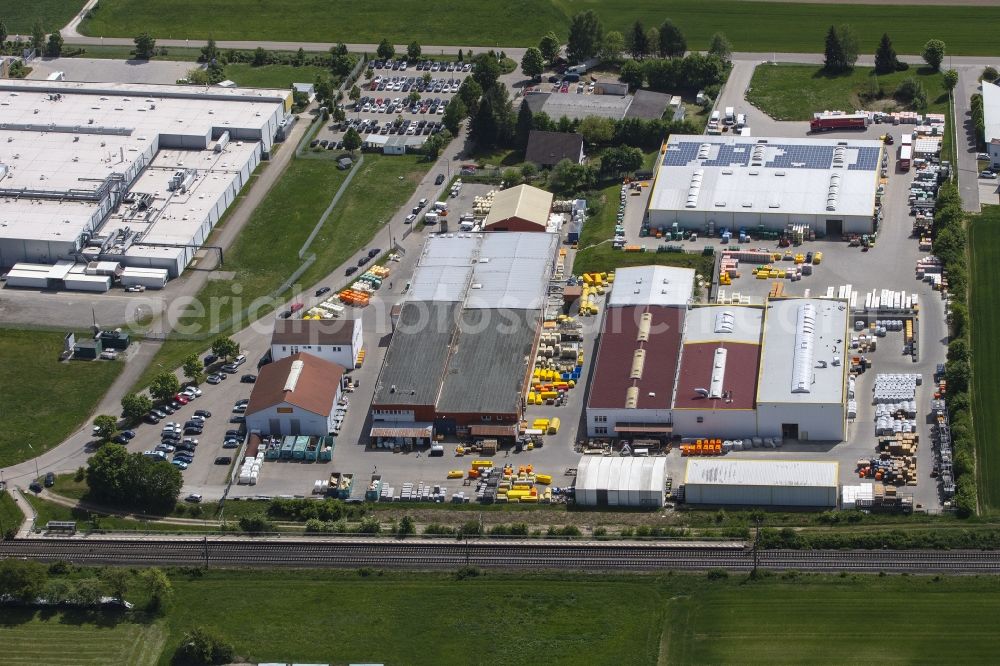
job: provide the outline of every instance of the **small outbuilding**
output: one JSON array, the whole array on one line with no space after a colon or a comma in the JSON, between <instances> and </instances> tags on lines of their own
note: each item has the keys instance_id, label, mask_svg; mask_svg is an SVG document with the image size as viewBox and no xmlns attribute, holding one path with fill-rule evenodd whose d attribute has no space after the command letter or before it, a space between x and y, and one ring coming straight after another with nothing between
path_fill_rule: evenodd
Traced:
<instances>
[{"instance_id":1,"label":"small outbuilding","mask_svg":"<svg viewBox=\"0 0 1000 666\"><path fill-rule=\"evenodd\" d=\"M520 185L499 192L495 195L493 204L484 224L484 229L488 231L545 232L547 227L548 219L552 207L553 193L528 185Z\"/></svg>"},{"instance_id":2,"label":"small outbuilding","mask_svg":"<svg viewBox=\"0 0 1000 666\"><path fill-rule=\"evenodd\" d=\"M573 133L532 130L529 134L525 160L541 167L553 167L565 158L576 164L582 163L584 155L584 147L582 135Z\"/></svg>"},{"instance_id":3,"label":"small outbuilding","mask_svg":"<svg viewBox=\"0 0 1000 666\"><path fill-rule=\"evenodd\" d=\"M578 464L574 499L579 506L590 506L663 507L666 497L666 459L662 457L619 457L583 456Z\"/></svg>"}]
</instances>

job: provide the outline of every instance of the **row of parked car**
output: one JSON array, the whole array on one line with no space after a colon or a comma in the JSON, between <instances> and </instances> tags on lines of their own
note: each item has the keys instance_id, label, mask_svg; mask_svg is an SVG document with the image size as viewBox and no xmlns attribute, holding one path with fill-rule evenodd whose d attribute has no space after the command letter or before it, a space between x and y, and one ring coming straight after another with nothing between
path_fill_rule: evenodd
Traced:
<instances>
[{"instance_id":1,"label":"row of parked car","mask_svg":"<svg viewBox=\"0 0 1000 666\"><path fill-rule=\"evenodd\" d=\"M396 114L400 113L423 114L432 114L443 115L448 102L441 98L426 98L411 102L405 98L397 98L366 96L359 99L353 107L356 112Z\"/></svg>"},{"instance_id":2,"label":"row of parked car","mask_svg":"<svg viewBox=\"0 0 1000 666\"><path fill-rule=\"evenodd\" d=\"M473 63L452 61L442 62L430 60L426 60L411 62L406 59L388 59L386 60L375 60L370 64L374 70L406 71L411 67L419 71L447 71L452 72L459 71L468 72L473 71Z\"/></svg>"},{"instance_id":3,"label":"row of parked car","mask_svg":"<svg viewBox=\"0 0 1000 666\"><path fill-rule=\"evenodd\" d=\"M386 77L376 76L368 86L368 91L402 92L407 93L413 91L421 93L427 92L432 93L457 93L463 80L458 78L432 78L426 81L421 77Z\"/></svg>"}]
</instances>

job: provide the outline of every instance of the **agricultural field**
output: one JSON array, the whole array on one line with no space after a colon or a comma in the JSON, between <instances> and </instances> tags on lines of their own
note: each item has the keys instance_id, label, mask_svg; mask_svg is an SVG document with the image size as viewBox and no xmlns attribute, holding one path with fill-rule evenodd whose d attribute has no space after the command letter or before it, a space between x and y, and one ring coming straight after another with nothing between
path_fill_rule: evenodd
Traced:
<instances>
[{"instance_id":1,"label":"agricultural field","mask_svg":"<svg viewBox=\"0 0 1000 666\"><path fill-rule=\"evenodd\" d=\"M927 94L928 106L926 112L945 113L948 106L948 96L943 84L943 74L928 69L912 67L906 71L876 76L872 67L857 67L847 74L831 75L814 65L779 64L773 65L762 64L756 67L746 99L776 120L802 121L811 119L814 112L829 110L877 109L906 108L892 99L892 94L902 81L912 77L921 82ZM881 99L871 99L871 93L877 88L882 90Z\"/></svg>"},{"instance_id":2,"label":"agricultural field","mask_svg":"<svg viewBox=\"0 0 1000 666\"><path fill-rule=\"evenodd\" d=\"M970 273L971 292L969 302L973 374L972 387L973 414L975 419L977 470L981 513L991 513L1000 509L1000 449L996 434L1000 429L1000 410L995 409L1000 400L1000 341L995 334L1000 322L1000 314L996 307L996 295L1000 289L1000 279L994 263L1000 252L1000 206L984 206L981 215L971 217L969 228Z\"/></svg>"},{"instance_id":3,"label":"agricultural field","mask_svg":"<svg viewBox=\"0 0 1000 666\"><path fill-rule=\"evenodd\" d=\"M1 663L11 666L43 664L47 666L102 666L113 664L124 666L143 666L157 664L166 637L162 625L157 623L149 624L95 620L91 614L80 612L46 612L15 608L4 610L0 628L0 645L2 649Z\"/></svg>"},{"instance_id":4,"label":"agricultural field","mask_svg":"<svg viewBox=\"0 0 1000 666\"><path fill-rule=\"evenodd\" d=\"M61 442L86 420L122 369L122 363L117 361L76 361L61 364L58 359L63 349L63 333L32 330L0 329L0 402L3 426L0 430L0 467L5 467L37 456ZM39 400L37 396L58 396L58 400Z\"/></svg>"},{"instance_id":5,"label":"agricultural field","mask_svg":"<svg viewBox=\"0 0 1000 666\"><path fill-rule=\"evenodd\" d=\"M200 302L208 304L218 299L222 332L232 329L234 315L231 298L237 284L243 308L258 298L270 296L303 262L298 253L348 172L336 169L333 151L321 156L296 158L255 211L227 255L225 270L235 272L233 280L210 280L199 295ZM366 155L350 186L313 241L309 251L317 257L299 278L298 284L307 287L331 272L375 236L377 232L413 192L430 163L415 155L396 156ZM159 370L158 365L177 368L186 356L203 351L211 339L200 334L184 339L177 337L167 340L135 386L143 388ZM213 323L185 317L184 324L200 324L203 331ZM261 317L275 306L271 304L256 313ZM382 249L388 249L388 238L382 235ZM241 327L249 323L242 318L236 324Z\"/></svg>"},{"instance_id":6,"label":"agricultural field","mask_svg":"<svg viewBox=\"0 0 1000 666\"><path fill-rule=\"evenodd\" d=\"M991 663L995 649L992 627L981 620L1000 611L1000 581L994 578L956 577L765 575L754 581L745 576L664 574L657 576L557 573L519 574L471 571L462 576L455 573L401 573L364 569L356 571L175 571L170 575L174 594L164 616L153 621L141 613L124 616L22 610L7 614L0 627L5 663L74 663L169 664L184 633L197 626L229 643L244 661L417 664L535 664L543 653L547 664L578 664L583 653L588 664L789 663L857 663L860 654L898 663L953 663L958 653L966 663ZM431 608L446 609L418 627L411 621ZM878 646L861 644L879 618ZM129 598L141 608L143 591L137 590Z\"/></svg>"},{"instance_id":7,"label":"agricultural field","mask_svg":"<svg viewBox=\"0 0 1000 666\"><path fill-rule=\"evenodd\" d=\"M6 26L9 35L30 35L34 24L37 20L41 20L46 33L58 30L67 24L79 11L87 0L0 0L0 18Z\"/></svg>"},{"instance_id":8,"label":"agricultural field","mask_svg":"<svg viewBox=\"0 0 1000 666\"><path fill-rule=\"evenodd\" d=\"M208 39L209 34L220 40L276 40L314 42L378 43L384 37L399 45L415 40L423 44L472 46L478 49L534 45L549 29L564 37L573 13L592 9L599 15L606 30L626 31L637 18L649 28L670 17L685 33L690 49L705 49L713 32L724 31L738 51L820 52L828 25L851 23L858 33L862 52L872 53L881 34L888 29L899 53L918 54L929 37L943 39L953 54L991 55L995 49L982 35L981 26L1000 22L1000 6L927 6L821 3L759 2L744 0L674 0L665 6L660 0L637 0L626 4L605 0L516 0L505 4L502 13L488 0L443 0L433 3L405 0L379 5L356 0L339 1L335 13L326 0L299 0L294 3L259 0L221 0L209 4L195 0L177 0L168 4L162 0L102 0L98 10L80 26L84 35L132 37L146 29L158 38Z\"/></svg>"}]
</instances>

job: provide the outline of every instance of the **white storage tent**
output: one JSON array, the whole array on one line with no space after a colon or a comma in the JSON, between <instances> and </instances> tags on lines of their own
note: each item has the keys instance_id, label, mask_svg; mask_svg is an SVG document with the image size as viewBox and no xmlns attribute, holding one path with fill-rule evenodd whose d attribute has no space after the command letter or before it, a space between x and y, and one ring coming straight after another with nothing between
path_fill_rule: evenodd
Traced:
<instances>
[{"instance_id":1,"label":"white storage tent","mask_svg":"<svg viewBox=\"0 0 1000 666\"><path fill-rule=\"evenodd\" d=\"M576 503L582 506L610 506L661 507L665 501L666 460L662 457L609 457L583 456L578 464L575 495Z\"/></svg>"},{"instance_id":2,"label":"white storage tent","mask_svg":"<svg viewBox=\"0 0 1000 666\"><path fill-rule=\"evenodd\" d=\"M761 459L690 459L687 464L684 485L685 502L696 504L774 506L837 507L839 465L835 462L813 462Z\"/></svg>"}]
</instances>

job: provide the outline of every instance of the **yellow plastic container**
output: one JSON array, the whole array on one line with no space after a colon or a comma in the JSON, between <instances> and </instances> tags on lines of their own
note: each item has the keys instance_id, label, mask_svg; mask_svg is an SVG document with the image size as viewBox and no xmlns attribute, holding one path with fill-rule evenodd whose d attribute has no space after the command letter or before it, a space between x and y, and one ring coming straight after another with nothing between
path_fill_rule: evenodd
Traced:
<instances>
[{"instance_id":1,"label":"yellow plastic container","mask_svg":"<svg viewBox=\"0 0 1000 666\"><path fill-rule=\"evenodd\" d=\"M536 474L536 483L543 485L547 485L551 484L552 480L551 475L545 474Z\"/></svg>"},{"instance_id":2,"label":"yellow plastic container","mask_svg":"<svg viewBox=\"0 0 1000 666\"><path fill-rule=\"evenodd\" d=\"M553 417L548 426L548 434L553 435L558 433L561 423L559 417Z\"/></svg>"},{"instance_id":3,"label":"yellow plastic container","mask_svg":"<svg viewBox=\"0 0 1000 666\"><path fill-rule=\"evenodd\" d=\"M480 469L491 468L494 466L494 462L491 460L474 460L471 464L472 469Z\"/></svg>"}]
</instances>

